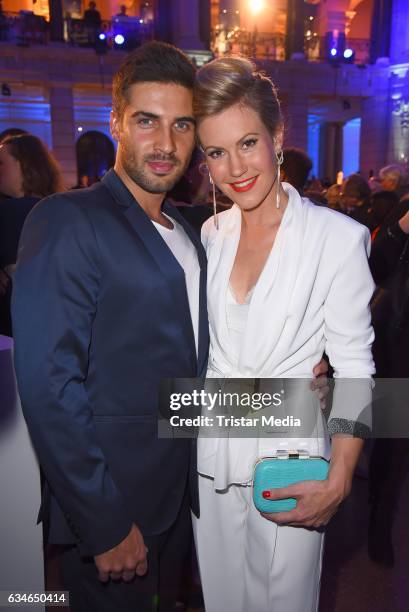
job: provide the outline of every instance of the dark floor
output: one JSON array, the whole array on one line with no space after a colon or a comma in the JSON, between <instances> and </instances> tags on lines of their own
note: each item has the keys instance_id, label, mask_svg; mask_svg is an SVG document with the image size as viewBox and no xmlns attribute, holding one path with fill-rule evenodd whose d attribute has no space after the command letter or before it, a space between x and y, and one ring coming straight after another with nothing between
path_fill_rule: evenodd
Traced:
<instances>
[{"instance_id":1,"label":"dark floor","mask_svg":"<svg viewBox=\"0 0 409 612\"><path fill-rule=\"evenodd\" d=\"M391 569L381 568L369 559L367 553L367 531L369 512L367 479L355 478L352 492L328 527L321 589L320 612L361 612L365 611L376 612L407 612L409 608L409 528L408 519L409 496L408 479L403 489L394 525L395 566Z\"/></svg>"}]
</instances>

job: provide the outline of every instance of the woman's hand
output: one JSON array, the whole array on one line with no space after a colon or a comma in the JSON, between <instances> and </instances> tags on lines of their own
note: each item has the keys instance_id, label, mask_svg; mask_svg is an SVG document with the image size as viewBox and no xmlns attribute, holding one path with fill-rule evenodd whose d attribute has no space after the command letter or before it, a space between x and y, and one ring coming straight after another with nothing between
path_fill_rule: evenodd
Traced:
<instances>
[{"instance_id":1,"label":"woman's hand","mask_svg":"<svg viewBox=\"0 0 409 612\"><path fill-rule=\"evenodd\" d=\"M280 525L317 528L327 524L337 510L342 501L347 497L351 489L353 474L363 446L363 440L339 434L333 436L330 468L328 478L323 481L304 481L284 488L268 490L262 494L267 499L276 500L280 499L293 498L297 499L297 507L289 512L271 513L261 513L265 518ZM305 461L309 459L299 459Z\"/></svg>"},{"instance_id":2,"label":"woman's hand","mask_svg":"<svg viewBox=\"0 0 409 612\"><path fill-rule=\"evenodd\" d=\"M281 525L316 528L326 525L332 517L337 511L340 504L349 492L349 487L346 482L333 481L330 478L323 481L314 480L301 482L284 488L277 489L273 489L263 492L268 499L275 500L290 498L295 498L297 501L297 507L291 511L266 514L267 513L261 513L266 519Z\"/></svg>"}]
</instances>

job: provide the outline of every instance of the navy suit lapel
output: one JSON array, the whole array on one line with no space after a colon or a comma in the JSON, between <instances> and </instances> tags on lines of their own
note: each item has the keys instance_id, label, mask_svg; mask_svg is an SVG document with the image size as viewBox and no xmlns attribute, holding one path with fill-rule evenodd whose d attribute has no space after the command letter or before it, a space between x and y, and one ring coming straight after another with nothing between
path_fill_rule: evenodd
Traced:
<instances>
[{"instance_id":1,"label":"navy suit lapel","mask_svg":"<svg viewBox=\"0 0 409 612\"><path fill-rule=\"evenodd\" d=\"M207 308L207 260L205 251L198 236L195 231L179 212L176 207L165 201L163 207L163 212L170 216L182 225L197 251L198 259L201 271L200 274L199 315L198 346L198 376L203 375L207 364L209 341L209 328Z\"/></svg>"},{"instance_id":2,"label":"navy suit lapel","mask_svg":"<svg viewBox=\"0 0 409 612\"><path fill-rule=\"evenodd\" d=\"M193 326L192 324L184 274L183 270L159 233L155 228L148 216L117 175L114 170L110 170L105 176L102 182L108 189L136 233L168 282L171 293L180 311L180 317L181 325L185 331L191 345L192 351L196 354ZM199 238L194 230L178 211L176 207L165 201L163 205L163 211L182 225L188 236L196 248L200 269L199 321L197 370L198 376L203 376L207 363L209 339L206 287L207 283L207 261L204 249Z\"/></svg>"}]
</instances>

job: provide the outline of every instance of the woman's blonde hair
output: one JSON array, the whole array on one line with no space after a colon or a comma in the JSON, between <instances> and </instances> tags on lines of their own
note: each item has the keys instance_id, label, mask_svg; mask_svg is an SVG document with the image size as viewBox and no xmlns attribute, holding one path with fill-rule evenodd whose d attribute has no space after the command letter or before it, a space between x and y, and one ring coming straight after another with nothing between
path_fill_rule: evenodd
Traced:
<instances>
[{"instance_id":1,"label":"woman's blonde hair","mask_svg":"<svg viewBox=\"0 0 409 612\"><path fill-rule=\"evenodd\" d=\"M199 123L204 118L217 114L238 103L248 106L258 113L261 120L273 137L282 126L282 115L275 85L265 74L257 70L255 65L248 58L237 56L227 56L212 61L205 65L197 72L194 90L194 113Z\"/></svg>"}]
</instances>

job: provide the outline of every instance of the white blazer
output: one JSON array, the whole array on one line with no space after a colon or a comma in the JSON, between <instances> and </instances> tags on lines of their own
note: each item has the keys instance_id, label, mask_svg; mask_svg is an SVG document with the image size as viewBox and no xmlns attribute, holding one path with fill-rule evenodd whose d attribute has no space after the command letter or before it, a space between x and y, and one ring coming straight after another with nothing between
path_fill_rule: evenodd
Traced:
<instances>
[{"instance_id":1,"label":"white blazer","mask_svg":"<svg viewBox=\"0 0 409 612\"><path fill-rule=\"evenodd\" d=\"M369 306L374 286L367 259L370 248L370 237L368 229L343 215L312 203L299 195L291 185L282 183L289 199L274 245L252 294L247 323L238 361L234 360L230 345L226 314L226 303L229 280L239 241L241 228L241 211L237 205L219 215L219 230L211 217L202 228L202 241L208 257L208 275L207 288L210 331L209 377L311 378L313 368L320 360L325 349L337 378L370 378L375 371L371 348L374 337ZM220 489L233 482L249 482L254 462L268 451L265 440L199 439L198 472L214 476ZM369 386L360 399L364 403L368 401ZM334 403L335 413L343 407Z\"/></svg>"}]
</instances>

